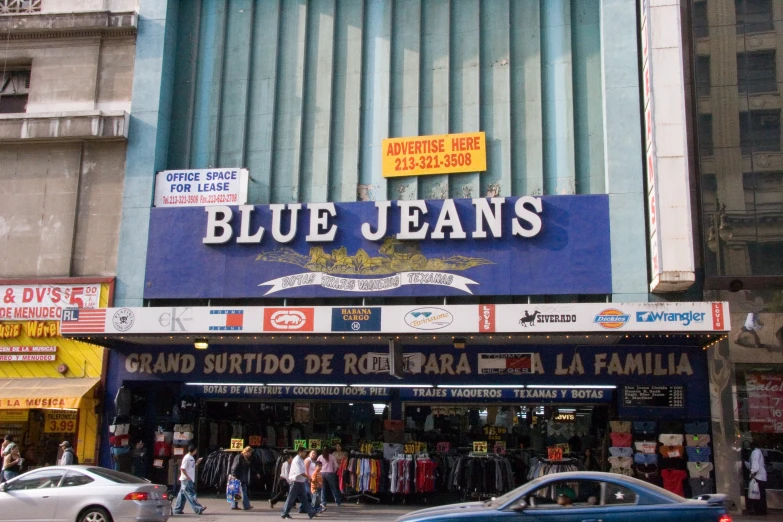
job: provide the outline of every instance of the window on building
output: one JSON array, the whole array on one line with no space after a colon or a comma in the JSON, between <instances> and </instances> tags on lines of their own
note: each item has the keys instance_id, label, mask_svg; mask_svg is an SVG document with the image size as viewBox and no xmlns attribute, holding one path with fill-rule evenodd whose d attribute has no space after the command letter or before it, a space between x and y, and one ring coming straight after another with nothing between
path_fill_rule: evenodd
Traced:
<instances>
[{"instance_id":1,"label":"window on building","mask_svg":"<svg viewBox=\"0 0 783 522\"><path fill-rule=\"evenodd\" d=\"M712 119L712 114L699 114L698 128L699 154L709 156L713 154L713 142Z\"/></svg>"},{"instance_id":2,"label":"window on building","mask_svg":"<svg viewBox=\"0 0 783 522\"><path fill-rule=\"evenodd\" d=\"M740 113L740 140L743 154L748 154L752 151L780 151L780 110L764 110Z\"/></svg>"},{"instance_id":3,"label":"window on building","mask_svg":"<svg viewBox=\"0 0 783 522\"><path fill-rule=\"evenodd\" d=\"M710 56L698 56L696 60L695 80L696 84L696 90L697 96L709 96L711 87L710 70Z\"/></svg>"},{"instance_id":4,"label":"window on building","mask_svg":"<svg viewBox=\"0 0 783 522\"><path fill-rule=\"evenodd\" d=\"M699 38L709 36L709 31L707 13L707 0L703 1L693 1L692 20L694 37Z\"/></svg>"},{"instance_id":5,"label":"window on building","mask_svg":"<svg viewBox=\"0 0 783 522\"><path fill-rule=\"evenodd\" d=\"M750 94L760 93L777 92L776 71L776 55L775 51L764 51L760 52L746 53L738 55L737 63L738 73L738 88L741 93L746 92Z\"/></svg>"},{"instance_id":6,"label":"window on building","mask_svg":"<svg viewBox=\"0 0 783 522\"><path fill-rule=\"evenodd\" d=\"M737 33L747 33L762 32L774 30L773 15L772 5L774 0L735 0L735 8L737 24L736 29Z\"/></svg>"},{"instance_id":7,"label":"window on building","mask_svg":"<svg viewBox=\"0 0 783 522\"><path fill-rule=\"evenodd\" d=\"M41 8L42 0L0 0L0 14L15 14L36 13L41 12Z\"/></svg>"},{"instance_id":8,"label":"window on building","mask_svg":"<svg viewBox=\"0 0 783 522\"><path fill-rule=\"evenodd\" d=\"M5 72L1 77L0 86L0 113L24 113L26 110L30 86L30 69L24 69L22 70L13 70Z\"/></svg>"}]
</instances>

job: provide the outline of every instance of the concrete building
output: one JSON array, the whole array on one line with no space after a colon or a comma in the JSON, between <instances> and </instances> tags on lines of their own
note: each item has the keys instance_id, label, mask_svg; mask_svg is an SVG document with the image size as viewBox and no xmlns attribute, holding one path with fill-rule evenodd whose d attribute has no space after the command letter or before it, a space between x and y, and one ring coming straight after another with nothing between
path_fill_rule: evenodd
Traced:
<instances>
[{"instance_id":1,"label":"concrete building","mask_svg":"<svg viewBox=\"0 0 783 522\"><path fill-rule=\"evenodd\" d=\"M748 455L740 450L753 438L764 448L780 448L783 444L783 411L779 385L783 380L783 184L783 149L781 145L781 95L783 91L783 3L772 0L697 0L681 3L691 17L686 32L691 49L692 99L696 166L701 200L701 258L703 262L705 298L727 300L731 305L731 337L711 352L710 366L718 487L738 500L745 492L747 477L737 471ZM768 501L771 507L783 508L782 453L769 454Z\"/></svg>"},{"instance_id":2,"label":"concrete building","mask_svg":"<svg viewBox=\"0 0 783 522\"><path fill-rule=\"evenodd\" d=\"M73 443L81 462L95 462L101 409L95 398L103 372L105 348L60 337L59 324L64 307L105 307L110 304L116 270L138 21L138 0L1 0L0 5L0 195L0 288L3 294L0 375L3 388L0 410L2 414L1 430L11 430L30 452L29 465L55 463L59 442L66 439Z\"/></svg>"}]
</instances>

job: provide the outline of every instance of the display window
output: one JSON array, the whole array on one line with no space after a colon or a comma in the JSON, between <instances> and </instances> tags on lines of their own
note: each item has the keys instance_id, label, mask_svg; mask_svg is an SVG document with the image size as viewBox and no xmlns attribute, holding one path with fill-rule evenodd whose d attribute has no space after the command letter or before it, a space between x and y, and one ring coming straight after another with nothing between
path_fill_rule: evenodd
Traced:
<instances>
[{"instance_id":1,"label":"display window","mask_svg":"<svg viewBox=\"0 0 783 522\"><path fill-rule=\"evenodd\" d=\"M57 464L62 451L60 444L65 440L75 447L79 418L79 412L75 410L47 410L33 409L31 410L8 410L0 411L0 434L13 436L13 441L19 446L21 455L23 459L22 471L26 471Z\"/></svg>"}]
</instances>

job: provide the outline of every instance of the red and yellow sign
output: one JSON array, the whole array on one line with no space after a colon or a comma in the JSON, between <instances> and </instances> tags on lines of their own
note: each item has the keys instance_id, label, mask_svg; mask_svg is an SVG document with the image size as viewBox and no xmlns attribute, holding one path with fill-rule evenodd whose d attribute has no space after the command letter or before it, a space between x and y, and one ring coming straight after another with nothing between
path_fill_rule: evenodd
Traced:
<instances>
[{"instance_id":1,"label":"red and yellow sign","mask_svg":"<svg viewBox=\"0 0 783 522\"><path fill-rule=\"evenodd\" d=\"M44 433L72 433L76 432L78 416L78 411L53 411L51 412L46 412L45 416Z\"/></svg>"},{"instance_id":2,"label":"red and yellow sign","mask_svg":"<svg viewBox=\"0 0 783 522\"><path fill-rule=\"evenodd\" d=\"M382 174L384 178L424 175L486 171L486 144L484 132L384 139L382 145Z\"/></svg>"}]
</instances>

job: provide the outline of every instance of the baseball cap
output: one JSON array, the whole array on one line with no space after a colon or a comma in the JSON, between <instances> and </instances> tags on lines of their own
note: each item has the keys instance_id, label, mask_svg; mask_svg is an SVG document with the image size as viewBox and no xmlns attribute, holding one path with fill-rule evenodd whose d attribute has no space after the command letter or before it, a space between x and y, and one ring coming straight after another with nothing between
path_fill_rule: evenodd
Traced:
<instances>
[{"instance_id":1,"label":"baseball cap","mask_svg":"<svg viewBox=\"0 0 783 522\"><path fill-rule=\"evenodd\" d=\"M71 447L71 443L68 441L63 441L59 446L64 448L68 448Z\"/></svg>"}]
</instances>

